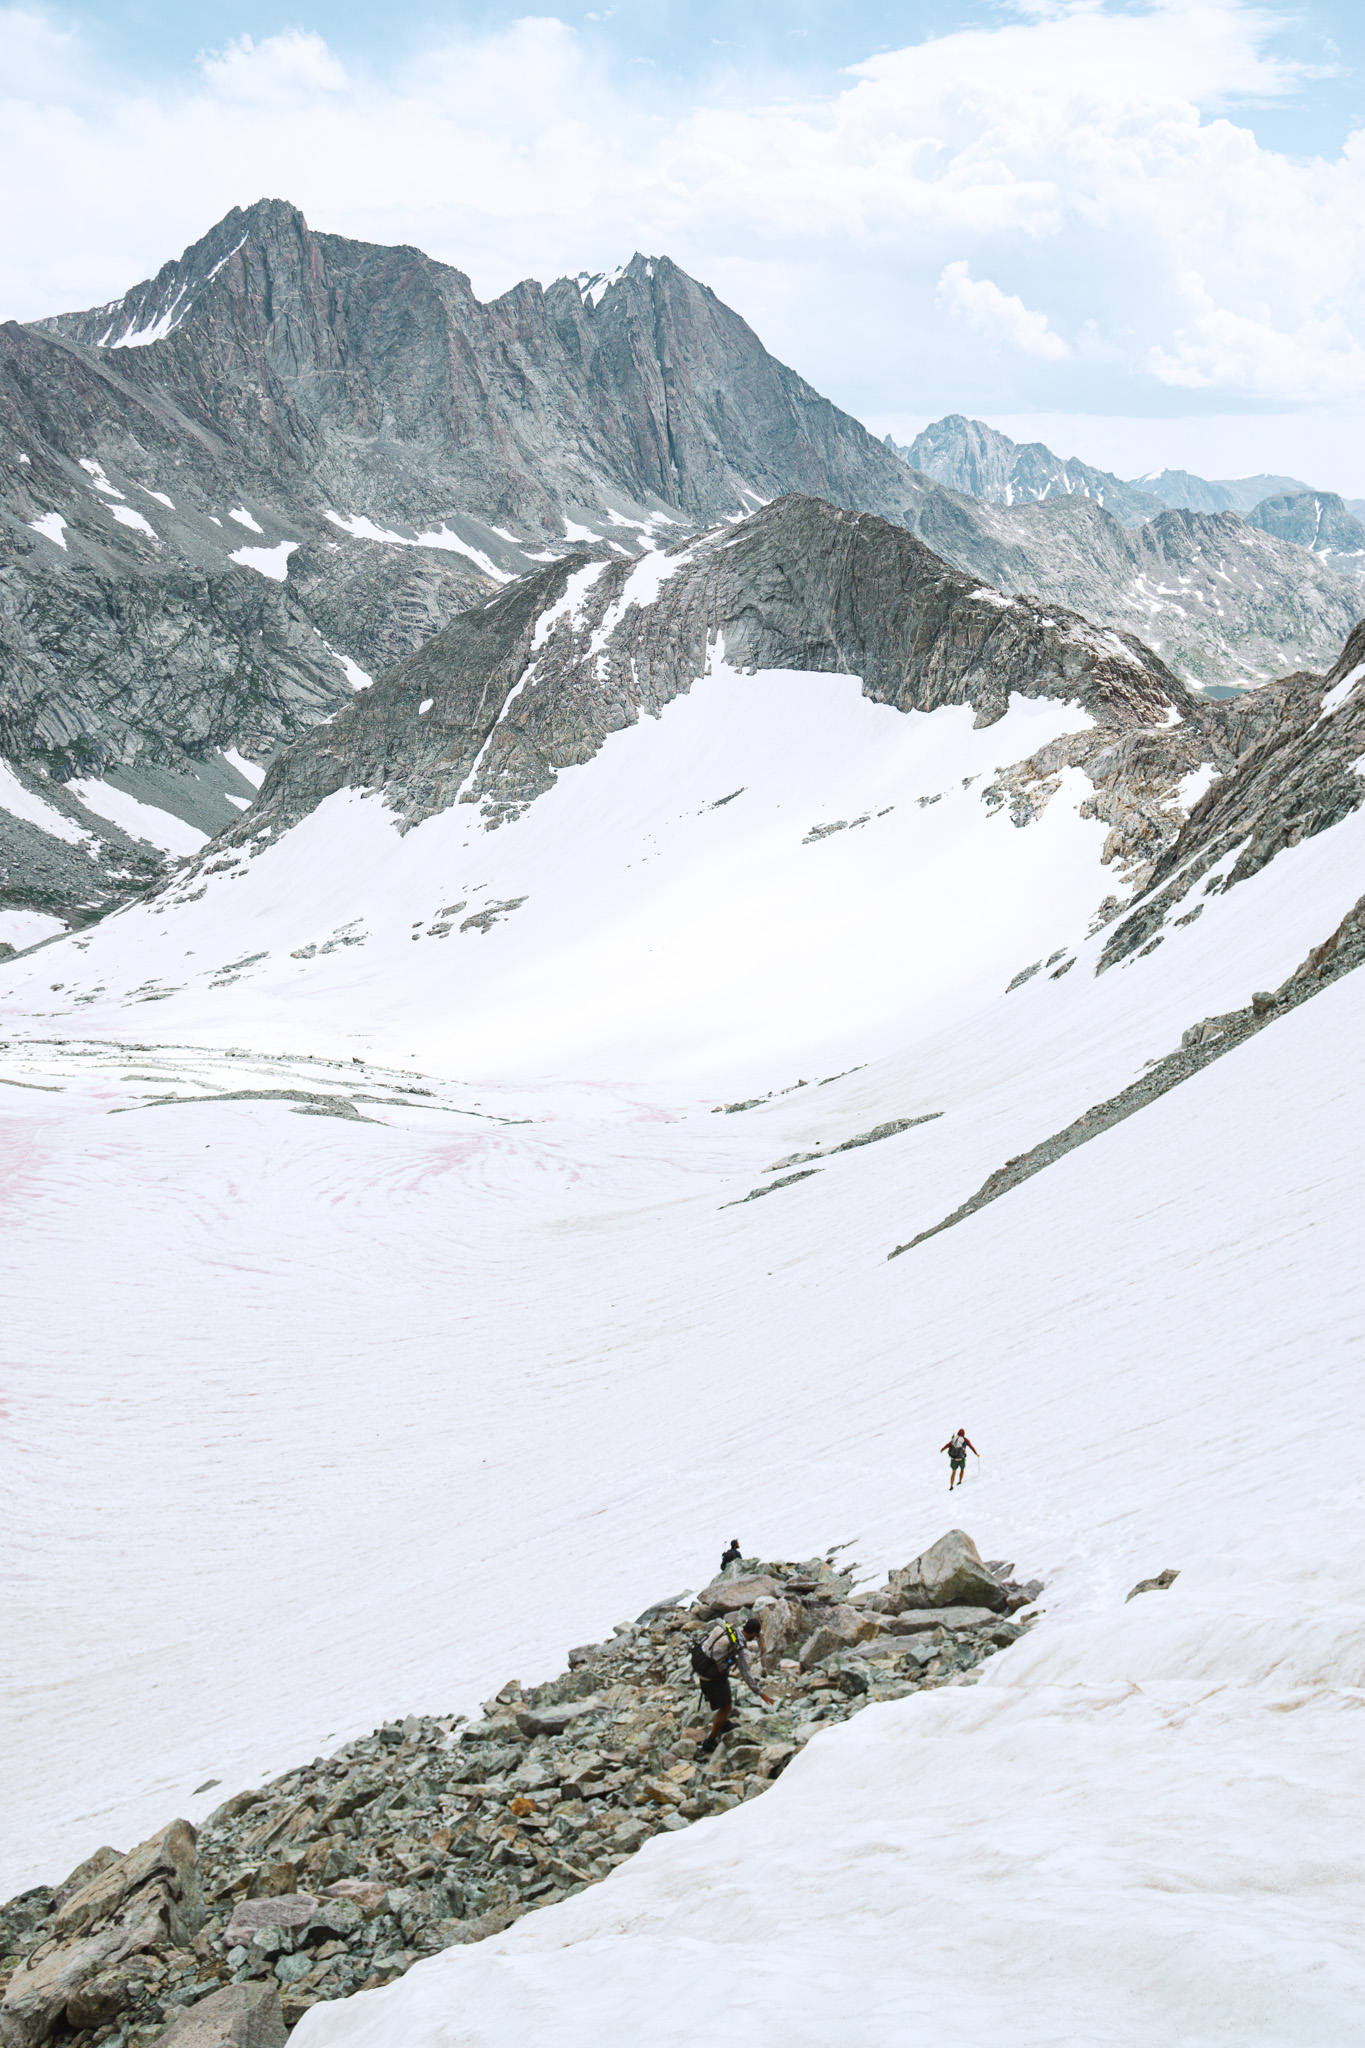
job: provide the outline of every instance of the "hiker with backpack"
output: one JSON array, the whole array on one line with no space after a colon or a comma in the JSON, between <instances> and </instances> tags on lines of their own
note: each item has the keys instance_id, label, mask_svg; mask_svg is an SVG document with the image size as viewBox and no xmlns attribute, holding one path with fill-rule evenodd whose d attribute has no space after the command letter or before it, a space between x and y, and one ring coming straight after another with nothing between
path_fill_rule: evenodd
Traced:
<instances>
[{"instance_id":1,"label":"hiker with backpack","mask_svg":"<svg viewBox=\"0 0 1365 2048\"><path fill-rule=\"evenodd\" d=\"M734 1667L745 1684L764 1704L772 1705L771 1698L762 1692L752 1675L745 1651L745 1641L754 1641L760 1633L760 1623L755 1617L738 1626L731 1620L722 1619L692 1644L691 1661L703 1699L715 1712L710 1732L697 1751L698 1758L709 1757L715 1750L730 1718L734 1703L729 1671Z\"/></svg>"},{"instance_id":2,"label":"hiker with backpack","mask_svg":"<svg viewBox=\"0 0 1365 2048\"><path fill-rule=\"evenodd\" d=\"M957 1431L940 1450L947 1451L950 1457L950 1490L964 1479L967 1450L978 1456L975 1446L971 1444L963 1428L959 1427Z\"/></svg>"}]
</instances>

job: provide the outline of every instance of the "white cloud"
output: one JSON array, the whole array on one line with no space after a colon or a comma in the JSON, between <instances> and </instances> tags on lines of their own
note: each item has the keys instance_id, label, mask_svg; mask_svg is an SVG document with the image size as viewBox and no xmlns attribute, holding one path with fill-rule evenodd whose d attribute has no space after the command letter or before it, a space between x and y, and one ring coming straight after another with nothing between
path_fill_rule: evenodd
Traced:
<instances>
[{"instance_id":1,"label":"white cloud","mask_svg":"<svg viewBox=\"0 0 1365 2048\"><path fill-rule=\"evenodd\" d=\"M1022 353L1051 361L1063 360L1071 353L1064 339L1051 331L1046 314L1028 309L1017 295L1005 294L991 279L972 280L968 262L964 259L946 265L939 278L935 297L937 306L989 340Z\"/></svg>"},{"instance_id":2,"label":"white cloud","mask_svg":"<svg viewBox=\"0 0 1365 2048\"><path fill-rule=\"evenodd\" d=\"M1365 135L1330 160L1295 161L1260 146L1235 109L1303 90L1306 73L1275 54L1275 18L1242 0L1160 0L1141 11L1047 1L1000 28L966 30L868 60L824 100L680 105L668 77L610 71L561 20L529 17L495 33L443 37L384 76L350 72L315 33L240 39L170 90L107 76L80 43L31 10L0 9L0 170L26 203L8 211L0 254L0 311L22 317L105 300L151 272L235 204L270 195L295 199L318 228L418 246L468 271L481 297L534 277L613 267L635 248L668 252L739 308L777 352L854 411L1162 411L1197 405L1319 406L1365 396Z\"/></svg>"}]
</instances>

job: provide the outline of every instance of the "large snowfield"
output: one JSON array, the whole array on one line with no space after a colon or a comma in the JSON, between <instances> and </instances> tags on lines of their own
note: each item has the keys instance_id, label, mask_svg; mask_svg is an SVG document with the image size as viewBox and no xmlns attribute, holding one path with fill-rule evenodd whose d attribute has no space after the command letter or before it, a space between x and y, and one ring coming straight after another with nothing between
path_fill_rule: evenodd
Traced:
<instances>
[{"instance_id":1,"label":"large snowfield","mask_svg":"<svg viewBox=\"0 0 1365 2048\"><path fill-rule=\"evenodd\" d=\"M252 861L0 967L0 1159L7 1274L5 1797L0 1896L66 1869L405 1712L470 1711L510 1675L531 1683L655 1599L703 1584L732 1533L750 1553L797 1558L850 1538L867 1573L902 1564L952 1525L1046 1584L1041 1625L968 1684L873 1708L814 1740L764 1799L656 1840L598 1887L301 2022L300 2048L573 2048L606 2039L690 2044L726 2026L758 2042L891 2048L950 2035L974 2048L1340 2044L1358 2040L1365 1987L1365 1641L1360 1239L1365 987L1350 975L1147 1108L955 1227L888 1261L1006 1161L1129 1083L1191 1024L1279 983L1361 895L1365 812L1283 854L1149 954L1096 978L1091 912L1115 883L1070 779L1024 829L980 800L992 770L1083 721L1074 707L1024 702L980 733L966 710L904 716L861 699L856 677L732 676L717 671L492 834L465 805L400 836L378 798L344 792ZM931 1111L937 1119L845 1154L751 1204L776 1161ZM951 1502L939 1445L962 1422L983 1455ZM1075 967L1004 993L1015 971L1055 952ZM356 1120L277 1093L355 1098ZM1125 1602L1132 1584L1169 1566L1175 1586Z\"/></svg>"}]
</instances>

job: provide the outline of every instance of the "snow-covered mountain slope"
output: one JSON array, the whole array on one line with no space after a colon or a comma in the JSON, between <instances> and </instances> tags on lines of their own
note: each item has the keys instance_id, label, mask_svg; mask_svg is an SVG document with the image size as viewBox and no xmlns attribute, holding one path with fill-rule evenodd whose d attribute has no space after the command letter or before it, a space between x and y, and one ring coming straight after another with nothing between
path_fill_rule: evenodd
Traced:
<instances>
[{"instance_id":1,"label":"snow-covered mountain slope","mask_svg":"<svg viewBox=\"0 0 1365 2048\"><path fill-rule=\"evenodd\" d=\"M191 831L219 830L241 792L222 771L241 759L254 768L507 581L587 540L627 557L795 490L894 520L967 574L1148 638L1188 680L1223 685L1324 664L1359 615L1359 580L1286 540L1168 514L1133 538L1089 498L995 507L916 472L772 356L742 319L665 257L636 256L609 277L523 284L485 306L460 273L421 254L317 233L284 201L235 210L156 276L108 306L0 330L0 756L20 774L66 787L84 837L64 852L21 833L0 869L0 908L77 924L137 891ZM140 804L137 857L98 822Z\"/></svg>"},{"instance_id":2,"label":"snow-covered mountain slope","mask_svg":"<svg viewBox=\"0 0 1365 2048\"><path fill-rule=\"evenodd\" d=\"M711 1060L702 1011L675 1014L670 974L625 972L625 962L657 946L697 952L689 984L710 1011L713 976L699 964L779 917L795 883L804 916L821 915L855 985L905 974L865 938L887 916L925 926L925 991L1001 975L1027 933L1056 924L1059 890L1079 916L1097 902L1101 857L1131 881L1176 834L1193 793L1233 759L1223 728L1145 649L1025 600L1008 601L952 572L901 529L810 500L786 499L744 523L630 564L599 558L550 567L454 625L275 763L253 807L157 897L14 970L10 985L60 996L50 1012L92 1025L152 999L204 1030L242 978L292 1017L291 1044L337 1018L337 980L358 992L340 1013L383 1056L456 1043L445 991L473 976L513 979L463 1012L496 1035L455 1055L484 1064L502 1037L522 964L560 958L590 1004L583 1049L602 1043L601 990L631 986L615 1041L657 1072L690 1043L692 1064ZM1043 872L1072 840L1094 849L1053 886ZM740 907L729 859L743 846L751 900ZM1035 817L1044 822L1011 860L994 851Z\"/></svg>"},{"instance_id":3,"label":"snow-covered mountain slope","mask_svg":"<svg viewBox=\"0 0 1365 2048\"><path fill-rule=\"evenodd\" d=\"M649 2043L694 2039L700 1983L760 2041L899 2042L948 2009L969 2042L1347 2042L1359 2007L1360 1514L1360 976L1349 971L1365 860L1365 648L1349 647L1332 684L1280 693L1281 724L1249 744L1132 648L1099 647L1045 611L988 603L871 521L832 521L826 547L792 549L780 510L655 564L653 603L625 604L591 558L489 606L482 707L466 625L426 708L400 675L278 764L240 836L192 882L0 968L0 1197L17 1304L3 1332L21 1483L5 1494L15 1642L4 1690L12 1786L3 1891L214 1799L396 1712L461 1709L712 1569L715 1531L795 1556L850 1535L868 1569L902 1563L953 1521L1048 1583L1044 1623L979 1686L915 1698L818 1740L760 1805L657 1844L591 1894L303 2023L308 2041L573 2041L614 2025ZM915 1245L995 1174L1178 1056L1184 1034L1255 1007L1256 1034L965 1219ZM1101 756L1129 747L1171 797L1135 902L1113 916ZM502 729L551 771L541 792L462 765ZM984 1461L950 1505L937 1445L965 1421ZM316 790L330 736L343 769L383 737L385 779ZM808 660L744 664L802 623ZM1124 1606L1132 1584L1169 1565L1177 1586ZM841 1152L883 1122L933 1119Z\"/></svg>"}]
</instances>

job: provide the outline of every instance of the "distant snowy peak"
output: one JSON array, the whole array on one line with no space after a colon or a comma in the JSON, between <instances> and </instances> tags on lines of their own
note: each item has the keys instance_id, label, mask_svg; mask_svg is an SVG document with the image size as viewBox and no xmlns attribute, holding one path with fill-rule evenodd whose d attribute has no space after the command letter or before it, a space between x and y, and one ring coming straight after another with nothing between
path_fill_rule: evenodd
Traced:
<instances>
[{"instance_id":1,"label":"distant snowy peak","mask_svg":"<svg viewBox=\"0 0 1365 2048\"><path fill-rule=\"evenodd\" d=\"M922 431L908 449L895 449L910 466L967 495L1006 505L1034 503L1057 497L1090 497L1125 524L1138 524L1160 511L1160 503L1111 474L1078 460L1060 458L1042 443L1021 444L984 422L952 414Z\"/></svg>"},{"instance_id":2,"label":"distant snowy peak","mask_svg":"<svg viewBox=\"0 0 1365 2048\"><path fill-rule=\"evenodd\" d=\"M1212 513L1231 511L1246 515L1267 498L1286 493L1309 492L1312 487L1299 480L1284 476L1260 474L1237 479L1210 480L1183 470L1165 469L1134 479L1134 487L1148 493L1169 508Z\"/></svg>"}]
</instances>

